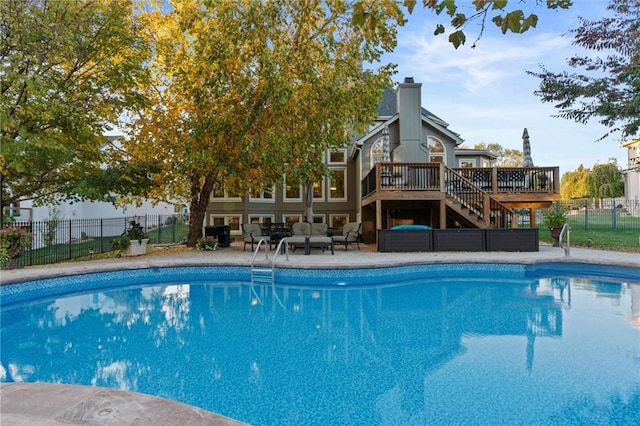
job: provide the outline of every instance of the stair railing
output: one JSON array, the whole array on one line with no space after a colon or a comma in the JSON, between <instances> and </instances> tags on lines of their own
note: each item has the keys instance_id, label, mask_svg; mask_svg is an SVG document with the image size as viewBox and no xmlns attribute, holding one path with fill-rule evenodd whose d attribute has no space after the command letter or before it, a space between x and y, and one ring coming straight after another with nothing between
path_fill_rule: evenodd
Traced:
<instances>
[{"instance_id":1,"label":"stair railing","mask_svg":"<svg viewBox=\"0 0 640 426\"><path fill-rule=\"evenodd\" d=\"M487 192L476 186L473 182L449 167L445 166L445 172L444 187L445 193L457 201L470 212L477 216L483 222L491 226L501 228L512 227L516 213L496 199ZM512 219L507 222L507 218Z\"/></svg>"}]
</instances>

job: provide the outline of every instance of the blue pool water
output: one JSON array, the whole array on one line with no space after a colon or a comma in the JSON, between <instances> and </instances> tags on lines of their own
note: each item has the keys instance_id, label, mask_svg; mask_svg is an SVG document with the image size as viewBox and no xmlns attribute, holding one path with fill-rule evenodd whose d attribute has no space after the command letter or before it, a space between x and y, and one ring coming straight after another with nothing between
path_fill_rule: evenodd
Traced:
<instances>
[{"instance_id":1,"label":"blue pool water","mask_svg":"<svg viewBox=\"0 0 640 426\"><path fill-rule=\"evenodd\" d=\"M1 381L50 382L103 386L140 392L177 400L257 425L542 424L566 425L591 424L640 425L640 271L636 268L606 268L564 263L535 265L427 265L377 269L320 271L278 270L277 285L249 285L249 270L241 267L196 267L123 271L37 281L0 287Z\"/></svg>"}]
</instances>

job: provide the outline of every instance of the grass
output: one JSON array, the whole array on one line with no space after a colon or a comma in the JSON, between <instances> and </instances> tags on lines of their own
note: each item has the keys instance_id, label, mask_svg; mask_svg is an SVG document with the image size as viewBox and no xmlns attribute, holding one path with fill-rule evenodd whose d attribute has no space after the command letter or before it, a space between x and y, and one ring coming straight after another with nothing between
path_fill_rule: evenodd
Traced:
<instances>
[{"instance_id":1,"label":"grass","mask_svg":"<svg viewBox=\"0 0 640 426\"><path fill-rule=\"evenodd\" d=\"M612 251L635 252L640 253L640 230L585 230L584 227L575 227L570 224L570 246L575 247L587 247L604 250ZM541 226L539 236L541 242L553 243L553 239L549 231Z\"/></svg>"},{"instance_id":2,"label":"grass","mask_svg":"<svg viewBox=\"0 0 640 426\"><path fill-rule=\"evenodd\" d=\"M618 214L614 218L610 212L605 213L580 210L569 210L565 212L567 216L567 222L570 227L570 245L578 247L589 247L597 249L612 251L635 252L640 253L640 218ZM541 242L553 243L550 233L544 226L541 216L538 220L540 231L539 237ZM616 229L612 229L615 222Z\"/></svg>"},{"instance_id":3,"label":"grass","mask_svg":"<svg viewBox=\"0 0 640 426\"><path fill-rule=\"evenodd\" d=\"M18 262L22 265L42 265L83 258L89 259L108 258L115 257L117 252L112 250L112 241L115 237L109 236L107 237L90 237L84 240L77 240L70 244L66 243L56 244L31 250L26 255L21 257ZM152 244L163 244L179 242L186 238L188 233L188 224L172 224L149 230L146 233ZM89 250L93 249L94 254L89 257Z\"/></svg>"}]
</instances>

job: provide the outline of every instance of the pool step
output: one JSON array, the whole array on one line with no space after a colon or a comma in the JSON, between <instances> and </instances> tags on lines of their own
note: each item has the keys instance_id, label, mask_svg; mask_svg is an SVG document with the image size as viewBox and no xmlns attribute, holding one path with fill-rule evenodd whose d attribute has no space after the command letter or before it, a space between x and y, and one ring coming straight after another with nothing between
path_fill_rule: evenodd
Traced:
<instances>
[{"instance_id":1,"label":"pool step","mask_svg":"<svg viewBox=\"0 0 640 426\"><path fill-rule=\"evenodd\" d=\"M273 284L274 280L274 272L272 268L268 267L253 267L251 270L251 283L258 282L264 282L268 283Z\"/></svg>"}]
</instances>

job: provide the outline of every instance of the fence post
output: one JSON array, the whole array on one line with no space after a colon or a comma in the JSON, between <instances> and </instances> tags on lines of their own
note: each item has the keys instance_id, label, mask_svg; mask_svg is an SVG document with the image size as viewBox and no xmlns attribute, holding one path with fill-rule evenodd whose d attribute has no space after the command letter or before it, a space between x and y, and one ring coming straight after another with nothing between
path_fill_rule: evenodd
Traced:
<instances>
[{"instance_id":1,"label":"fence post","mask_svg":"<svg viewBox=\"0 0 640 426\"><path fill-rule=\"evenodd\" d=\"M173 215L172 224L172 243L176 243L176 236L177 220L177 216L175 215Z\"/></svg>"},{"instance_id":2,"label":"fence post","mask_svg":"<svg viewBox=\"0 0 640 426\"><path fill-rule=\"evenodd\" d=\"M73 220L69 219L69 232L68 236L69 236L68 242L69 240L68 246L69 250L68 251L68 259L71 259L72 257L72 221Z\"/></svg>"},{"instance_id":3,"label":"fence post","mask_svg":"<svg viewBox=\"0 0 640 426\"><path fill-rule=\"evenodd\" d=\"M586 201L585 202L585 222L584 229L587 230L588 230L588 205Z\"/></svg>"},{"instance_id":4,"label":"fence post","mask_svg":"<svg viewBox=\"0 0 640 426\"><path fill-rule=\"evenodd\" d=\"M617 225L616 208L616 203L614 202L612 202L612 228L613 230L617 229Z\"/></svg>"}]
</instances>

